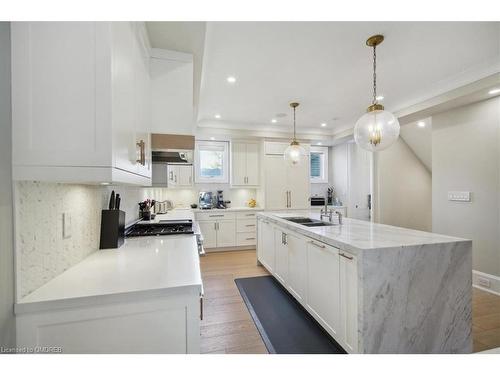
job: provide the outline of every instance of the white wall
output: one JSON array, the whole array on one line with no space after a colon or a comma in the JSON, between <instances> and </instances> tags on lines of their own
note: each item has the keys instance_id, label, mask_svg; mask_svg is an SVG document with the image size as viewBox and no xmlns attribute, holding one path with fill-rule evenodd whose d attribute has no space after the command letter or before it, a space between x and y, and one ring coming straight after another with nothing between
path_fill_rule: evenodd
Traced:
<instances>
[{"instance_id":1,"label":"white wall","mask_svg":"<svg viewBox=\"0 0 500 375\"><path fill-rule=\"evenodd\" d=\"M10 24L6 22L0 22L0 347L10 348L15 347L15 320L13 312L14 296L14 260L12 214L12 186L11 155L12 150L11 139L11 109L10 86Z\"/></svg>"},{"instance_id":2,"label":"white wall","mask_svg":"<svg viewBox=\"0 0 500 375\"><path fill-rule=\"evenodd\" d=\"M433 157L432 161L433 181L432 229L435 232L473 239L473 266L475 270L498 276L500 276L500 243L499 239L500 219L500 186L499 182L500 154L499 140L500 116L500 98L497 97L449 111L433 116ZM471 203L451 202L447 200L447 192L455 190L472 191L472 199Z\"/></svg>"},{"instance_id":3,"label":"white wall","mask_svg":"<svg viewBox=\"0 0 500 375\"><path fill-rule=\"evenodd\" d=\"M426 231L431 231L432 193L432 178L430 173L404 141L400 137L392 146L385 150L374 154L374 213L376 222L408 228Z\"/></svg>"},{"instance_id":4,"label":"white wall","mask_svg":"<svg viewBox=\"0 0 500 375\"><path fill-rule=\"evenodd\" d=\"M329 166L331 173L331 178L330 180L335 190L335 197L341 200L343 204L348 204L348 144L344 143L333 147L330 152L330 161Z\"/></svg>"}]
</instances>

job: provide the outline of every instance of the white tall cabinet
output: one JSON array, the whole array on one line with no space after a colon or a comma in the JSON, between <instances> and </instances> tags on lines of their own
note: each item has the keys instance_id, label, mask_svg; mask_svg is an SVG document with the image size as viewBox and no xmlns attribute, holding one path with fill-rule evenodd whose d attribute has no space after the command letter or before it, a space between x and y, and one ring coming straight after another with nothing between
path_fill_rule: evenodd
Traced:
<instances>
[{"instance_id":1,"label":"white tall cabinet","mask_svg":"<svg viewBox=\"0 0 500 375\"><path fill-rule=\"evenodd\" d=\"M309 154L306 158L299 166L292 167L286 163L282 154L265 154L264 159L265 187L265 207L270 210L281 209L310 209L310 204L309 200L310 194L309 171Z\"/></svg>"},{"instance_id":2,"label":"white tall cabinet","mask_svg":"<svg viewBox=\"0 0 500 375\"><path fill-rule=\"evenodd\" d=\"M259 144L246 142L235 141L231 143L231 182L232 186L239 186L254 187L259 185Z\"/></svg>"},{"instance_id":3,"label":"white tall cabinet","mask_svg":"<svg viewBox=\"0 0 500 375\"><path fill-rule=\"evenodd\" d=\"M13 177L17 180L29 180L94 183L103 182L117 182L147 185L151 184L150 108L149 45L143 24L130 22L13 22L11 26L12 56Z\"/></svg>"}]
</instances>

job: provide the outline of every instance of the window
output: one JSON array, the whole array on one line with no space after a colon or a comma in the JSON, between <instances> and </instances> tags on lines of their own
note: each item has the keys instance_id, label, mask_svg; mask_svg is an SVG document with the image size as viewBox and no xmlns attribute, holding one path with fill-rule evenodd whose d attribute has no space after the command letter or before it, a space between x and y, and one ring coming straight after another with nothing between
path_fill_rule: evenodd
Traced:
<instances>
[{"instance_id":1,"label":"window","mask_svg":"<svg viewBox=\"0 0 500 375\"><path fill-rule=\"evenodd\" d=\"M197 141L195 145L195 167L196 173L195 177L197 183L228 183L228 172L229 168L228 161L228 142L219 142Z\"/></svg>"},{"instance_id":2,"label":"window","mask_svg":"<svg viewBox=\"0 0 500 375\"><path fill-rule=\"evenodd\" d=\"M328 183L328 147L311 147L310 156L310 183Z\"/></svg>"}]
</instances>

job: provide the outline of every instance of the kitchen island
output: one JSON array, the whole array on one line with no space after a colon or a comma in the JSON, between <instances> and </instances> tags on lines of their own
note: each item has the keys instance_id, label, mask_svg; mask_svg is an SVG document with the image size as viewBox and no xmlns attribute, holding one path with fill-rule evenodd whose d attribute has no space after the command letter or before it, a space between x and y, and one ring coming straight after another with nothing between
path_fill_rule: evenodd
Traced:
<instances>
[{"instance_id":1,"label":"kitchen island","mask_svg":"<svg viewBox=\"0 0 500 375\"><path fill-rule=\"evenodd\" d=\"M341 225L325 225L317 222L320 218L319 213L284 213L262 212L258 215L258 260L348 353L472 353L472 242L469 240L351 219L344 219ZM309 226L291 221L295 217L305 218L321 226Z\"/></svg>"}]
</instances>

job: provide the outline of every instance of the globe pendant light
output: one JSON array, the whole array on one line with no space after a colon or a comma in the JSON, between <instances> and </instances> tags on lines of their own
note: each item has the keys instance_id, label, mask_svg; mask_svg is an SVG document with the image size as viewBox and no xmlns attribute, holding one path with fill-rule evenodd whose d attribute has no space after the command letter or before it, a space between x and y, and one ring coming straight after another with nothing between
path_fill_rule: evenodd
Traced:
<instances>
[{"instance_id":1,"label":"globe pendant light","mask_svg":"<svg viewBox=\"0 0 500 375\"><path fill-rule=\"evenodd\" d=\"M400 126L398 120L391 112L385 111L383 105L379 104L377 100L376 71L376 47L383 42L384 38L382 35L376 35L369 38L366 42L367 46L373 47L373 97L372 104L367 109L367 113L362 116L356 123L354 130L354 138L356 143L361 147L369 151L379 151L387 148L395 142L399 136L400 130Z\"/></svg>"},{"instance_id":2,"label":"globe pendant light","mask_svg":"<svg viewBox=\"0 0 500 375\"><path fill-rule=\"evenodd\" d=\"M296 166L300 165L305 158L306 152L304 148L300 145L296 138L296 107L300 104L296 102L293 102L289 104L293 109L293 121L294 127L293 138L289 146L285 150L284 154L284 158L287 164L291 166Z\"/></svg>"}]
</instances>

